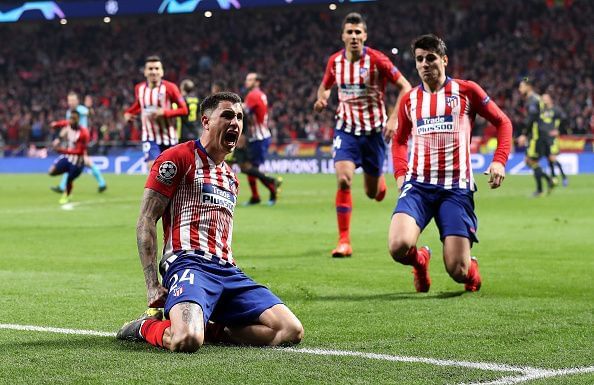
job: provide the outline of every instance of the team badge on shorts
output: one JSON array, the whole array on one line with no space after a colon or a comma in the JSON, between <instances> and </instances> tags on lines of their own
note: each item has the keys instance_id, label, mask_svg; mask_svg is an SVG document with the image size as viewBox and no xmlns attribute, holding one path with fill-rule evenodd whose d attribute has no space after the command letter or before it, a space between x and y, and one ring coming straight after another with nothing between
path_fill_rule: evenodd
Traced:
<instances>
[{"instance_id":1,"label":"team badge on shorts","mask_svg":"<svg viewBox=\"0 0 594 385\"><path fill-rule=\"evenodd\" d=\"M159 167L157 178L159 181L165 184L171 184L173 179L177 172L177 166L173 162L169 161L164 161Z\"/></svg>"},{"instance_id":2,"label":"team badge on shorts","mask_svg":"<svg viewBox=\"0 0 594 385\"><path fill-rule=\"evenodd\" d=\"M179 297L183 292L183 287L179 286L172 291L172 295L175 297Z\"/></svg>"}]
</instances>

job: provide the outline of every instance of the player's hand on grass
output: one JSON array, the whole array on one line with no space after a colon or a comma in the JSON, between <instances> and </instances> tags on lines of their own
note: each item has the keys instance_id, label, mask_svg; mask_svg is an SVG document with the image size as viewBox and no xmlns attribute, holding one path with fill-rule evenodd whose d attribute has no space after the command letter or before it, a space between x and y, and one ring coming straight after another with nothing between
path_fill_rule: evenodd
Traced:
<instances>
[{"instance_id":1,"label":"player's hand on grass","mask_svg":"<svg viewBox=\"0 0 594 385\"><path fill-rule=\"evenodd\" d=\"M498 188L504 180L505 176L505 169L504 165L498 162L492 162L484 174L489 176L488 185L493 189Z\"/></svg>"},{"instance_id":2,"label":"player's hand on grass","mask_svg":"<svg viewBox=\"0 0 594 385\"><path fill-rule=\"evenodd\" d=\"M168 293L168 290L160 284L156 286L148 288L147 293L147 303L148 307L152 308L156 308L163 307Z\"/></svg>"},{"instance_id":3,"label":"player's hand on grass","mask_svg":"<svg viewBox=\"0 0 594 385\"><path fill-rule=\"evenodd\" d=\"M327 101L322 99L317 99L315 103L314 104L314 111L320 113L318 112L322 112L327 106Z\"/></svg>"}]
</instances>

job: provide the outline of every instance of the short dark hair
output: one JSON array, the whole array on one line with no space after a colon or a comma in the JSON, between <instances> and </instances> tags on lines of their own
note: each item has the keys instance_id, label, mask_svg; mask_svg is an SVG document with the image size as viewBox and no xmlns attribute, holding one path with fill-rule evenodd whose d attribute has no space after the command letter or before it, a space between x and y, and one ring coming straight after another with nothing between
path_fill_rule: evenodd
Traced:
<instances>
[{"instance_id":1,"label":"short dark hair","mask_svg":"<svg viewBox=\"0 0 594 385\"><path fill-rule=\"evenodd\" d=\"M213 87L217 87L223 90L226 88L227 88L227 84L224 81L220 80L216 80L211 83L211 88Z\"/></svg>"},{"instance_id":2,"label":"short dark hair","mask_svg":"<svg viewBox=\"0 0 594 385\"><path fill-rule=\"evenodd\" d=\"M533 79L527 76L525 76L521 78L520 83L522 83L522 82L529 86L533 87Z\"/></svg>"},{"instance_id":3,"label":"short dark hair","mask_svg":"<svg viewBox=\"0 0 594 385\"><path fill-rule=\"evenodd\" d=\"M415 51L417 48L436 53L440 56L445 56L447 49L445 42L439 37L433 34L426 34L415 38L411 44L411 51L413 58L415 55Z\"/></svg>"},{"instance_id":4,"label":"short dark hair","mask_svg":"<svg viewBox=\"0 0 594 385\"><path fill-rule=\"evenodd\" d=\"M365 20L361 14L356 12L352 12L348 14L347 14L344 19L342 23L341 30L342 33L346 24L362 24L366 32L367 28Z\"/></svg>"},{"instance_id":5,"label":"short dark hair","mask_svg":"<svg viewBox=\"0 0 594 385\"><path fill-rule=\"evenodd\" d=\"M150 55L145 58L145 64L151 62L161 62L161 58L159 56L155 55Z\"/></svg>"},{"instance_id":6,"label":"short dark hair","mask_svg":"<svg viewBox=\"0 0 594 385\"><path fill-rule=\"evenodd\" d=\"M264 78L262 74L258 72L254 71L251 71L247 74L251 74L251 73L255 74L255 80L261 83L265 82L264 81Z\"/></svg>"},{"instance_id":7,"label":"short dark hair","mask_svg":"<svg viewBox=\"0 0 594 385\"><path fill-rule=\"evenodd\" d=\"M228 101L234 103L241 103L242 101L240 96L232 92L225 91L210 95L203 100L200 106L201 115L205 115L211 112L217 108L220 102L224 101Z\"/></svg>"},{"instance_id":8,"label":"short dark hair","mask_svg":"<svg viewBox=\"0 0 594 385\"><path fill-rule=\"evenodd\" d=\"M71 109L73 110L70 110L70 114L72 115L76 115L76 116L80 117L80 113L75 109Z\"/></svg>"},{"instance_id":9,"label":"short dark hair","mask_svg":"<svg viewBox=\"0 0 594 385\"><path fill-rule=\"evenodd\" d=\"M186 93L189 93L193 91L195 89L195 85L193 81L189 79L184 79L180 84L180 89Z\"/></svg>"}]
</instances>

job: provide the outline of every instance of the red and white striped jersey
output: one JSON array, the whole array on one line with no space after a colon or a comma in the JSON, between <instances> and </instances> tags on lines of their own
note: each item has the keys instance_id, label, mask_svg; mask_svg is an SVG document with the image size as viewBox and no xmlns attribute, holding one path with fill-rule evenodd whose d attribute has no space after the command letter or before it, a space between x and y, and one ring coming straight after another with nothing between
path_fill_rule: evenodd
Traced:
<instances>
[{"instance_id":1,"label":"red and white striped jersey","mask_svg":"<svg viewBox=\"0 0 594 385\"><path fill-rule=\"evenodd\" d=\"M71 127L68 120L64 120L55 122L51 125L55 128L62 128L59 135L62 140L66 141L66 147L60 147L55 150L63 155L67 158L69 162L77 166L82 167L84 166L84 156L87 151L87 147L90 140L90 136L89 132L85 127L79 126L76 130Z\"/></svg>"},{"instance_id":2,"label":"red and white striped jersey","mask_svg":"<svg viewBox=\"0 0 594 385\"><path fill-rule=\"evenodd\" d=\"M395 65L391 62L389 58L379 51L365 46L360 60L353 62L347 60L345 48L335 53L329 58L322 83L325 89L329 89L335 84L337 85L339 103L336 113L336 129L356 135L368 134L372 132L381 132L387 120L387 116L384 101L385 88L388 81L395 83L402 75Z\"/></svg>"},{"instance_id":3,"label":"red and white striped jersey","mask_svg":"<svg viewBox=\"0 0 594 385\"><path fill-rule=\"evenodd\" d=\"M174 117L187 115L188 111L187 106L178 88L174 83L163 80L155 87L151 88L148 82L138 83L135 87L135 100L132 106L125 112L135 115L140 114L142 126L142 141L153 141L159 145L172 146L178 143L177 131ZM149 116L159 108L164 109L164 116L159 118L153 118ZM174 102L178 108L171 108Z\"/></svg>"},{"instance_id":4,"label":"red and white striped jersey","mask_svg":"<svg viewBox=\"0 0 594 385\"><path fill-rule=\"evenodd\" d=\"M215 165L199 141L189 141L166 150L157 158L152 167L145 187L156 191L170 198L170 202L162 218L164 235L163 258L167 258L177 252L199 250L209 259L215 256L234 265L231 246L233 225L233 215L238 193L238 180L229 166L224 162Z\"/></svg>"},{"instance_id":5,"label":"red and white striped jersey","mask_svg":"<svg viewBox=\"0 0 594 385\"><path fill-rule=\"evenodd\" d=\"M248 112L252 117L249 126L250 133L249 137L249 141L262 140L271 137L271 133L268 127L268 103L266 94L256 87L247 94L244 104Z\"/></svg>"},{"instance_id":6,"label":"red and white striped jersey","mask_svg":"<svg viewBox=\"0 0 594 385\"><path fill-rule=\"evenodd\" d=\"M464 189L475 190L470 155L471 134L477 112L496 127L498 144L493 160L505 165L511 148L512 126L509 119L489 97L479 85L471 81L448 78L440 90L434 93L427 92L422 84L409 91L401 100L398 117L398 128L392 144L392 153L396 177L406 175L405 180L409 180L441 186L447 189ZM407 164L408 139L412 133L412 143L409 160Z\"/></svg>"}]
</instances>

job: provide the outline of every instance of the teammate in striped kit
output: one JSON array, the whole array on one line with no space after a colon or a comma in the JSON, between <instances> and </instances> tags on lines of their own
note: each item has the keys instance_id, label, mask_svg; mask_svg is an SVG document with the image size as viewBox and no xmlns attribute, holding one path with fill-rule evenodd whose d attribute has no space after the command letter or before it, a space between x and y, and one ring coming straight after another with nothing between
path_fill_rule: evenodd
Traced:
<instances>
[{"instance_id":1,"label":"teammate in striped kit","mask_svg":"<svg viewBox=\"0 0 594 385\"><path fill-rule=\"evenodd\" d=\"M48 174L52 176L60 175L66 173L68 176L65 190L59 202L61 204L65 204L69 202L73 186L73 182L81 173L85 165L84 160L90 136L86 128L79 125L80 116L77 110L72 110L69 115L69 119L55 122L52 123L52 128L61 128L59 137L54 140L52 145L55 151L62 154L49 169ZM67 142L66 147L59 146L62 141Z\"/></svg>"},{"instance_id":2,"label":"teammate in striped kit","mask_svg":"<svg viewBox=\"0 0 594 385\"><path fill-rule=\"evenodd\" d=\"M359 13L350 13L345 18L342 25L342 38L345 48L333 54L328 61L323 79L318 89L314 111L321 112L326 106L332 87L337 84L339 104L336 114L336 121L333 148L333 155L338 185L335 201L339 234L338 246L332 251L332 257L344 257L351 256L352 250L350 239L350 222L352 207L351 184L356 167L363 167L366 196L381 202L385 196L387 187L382 173L385 157L385 143L390 141L396 129L397 123L397 107L403 94L410 89L410 84L391 61L382 53L364 45L367 38L367 25ZM386 85L388 81L395 84L400 92L393 112L388 121L383 99Z\"/></svg>"},{"instance_id":3,"label":"teammate in striped kit","mask_svg":"<svg viewBox=\"0 0 594 385\"><path fill-rule=\"evenodd\" d=\"M240 166L242 172L248 176L248 181L252 195L246 205L260 204L261 200L258 192L257 183L258 179L268 189L270 193L268 205L274 205L277 199L277 195L279 188L282 183L282 178L277 178L269 177L259 170L259 166L264 162L267 156L271 138L271 133L268 127L268 102L266 94L261 89L262 77L259 73L251 72L246 75L245 84L246 89L249 91L245 98L244 107L248 121L248 132L243 138L247 137L247 144L244 140L238 144L238 147L234 153L234 158Z\"/></svg>"},{"instance_id":4,"label":"teammate in striped kit","mask_svg":"<svg viewBox=\"0 0 594 385\"><path fill-rule=\"evenodd\" d=\"M164 73L161 59L157 56L148 56L145 61L144 75L147 81L139 83L135 86L135 102L126 110L124 117L128 122L140 113L142 125L142 134L143 150L149 170L154 161L161 152L179 142L174 117L188 115L188 108L177 86L173 83L162 79ZM174 103L176 107L172 108Z\"/></svg>"},{"instance_id":5,"label":"teammate in striped kit","mask_svg":"<svg viewBox=\"0 0 594 385\"><path fill-rule=\"evenodd\" d=\"M303 336L303 327L294 314L267 288L254 282L235 266L231 248L234 209L236 204L238 184L235 174L224 161L225 156L233 151L241 134L243 113L240 96L223 91L208 97L201 104L203 132L200 140L187 142L166 151L155 161L147 181L137 227L138 248L145 275L149 308L164 306L166 321L161 320L162 313L153 309L139 318L124 325L116 335L120 339L146 342L173 351L194 352L205 342L205 333L210 331L207 341L257 345L273 345L299 343ZM156 222L162 217L164 236L164 248L160 268L164 285L159 284L156 266Z\"/></svg>"},{"instance_id":6,"label":"teammate in striped kit","mask_svg":"<svg viewBox=\"0 0 594 385\"><path fill-rule=\"evenodd\" d=\"M67 96L67 101L68 109L66 112L66 120L70 119L70 114L72 110L76 110L79 114L79 124L84 127L90 130L89 120L88 119L89 115L92 115L92 98L89 94L85 98L84 104L80 104L78 95L75 91L70 91ZM108 188L99 168L95 165L90 157L86 153L84 159L85 166L89 168L91 172L98 184L98 192L102 193ZM61 181L59 185L50 187L51 190L58 193L63 193L66 189L68 178L68 173L64 173Z\"/></svg>"},{"instance_id":7,"label":"teammate in striped kit","mask_svg":"<svg viewBox=\"0 0 594 385\"><path fill-rule=\"evenodd\" d=\"M389 250L393 258L400 263L413 266L415 288L419 292L428 292L431 282L428 271L431 253L428 247L417 249L416 245L419 235L433 217L438 227L443 245L443 257L447 271L456 282L464 283L467 291L480 290L481 282L477 261L470 254L472 244L476 241L477 220L474 210L473 194L476 189L470 161L470 140L476 114L481 115L496 127L498 144L492 162L487 170L490 188L498 188L505 177L505 165L511 148L512 126L510 121L479 85L471 81L448 78L444 72L448 62L445 43L436 35L423 35L413 41L411 49L422 83L404 96L398 112L398 129L392 145L392 153L397 184L401 192L392 219L389 231ZM411 134L412 139L410 158L407 163L408 141Z\"/></svg>"}]
</instances>

